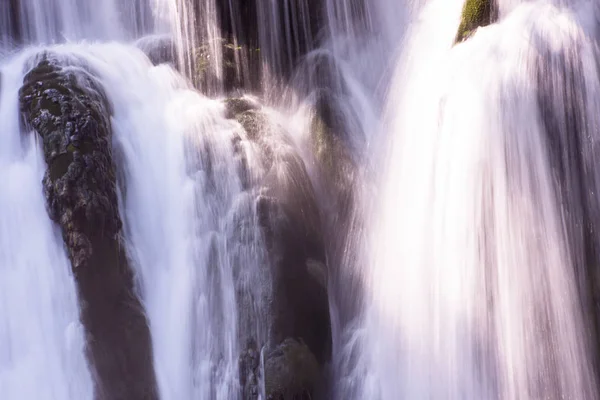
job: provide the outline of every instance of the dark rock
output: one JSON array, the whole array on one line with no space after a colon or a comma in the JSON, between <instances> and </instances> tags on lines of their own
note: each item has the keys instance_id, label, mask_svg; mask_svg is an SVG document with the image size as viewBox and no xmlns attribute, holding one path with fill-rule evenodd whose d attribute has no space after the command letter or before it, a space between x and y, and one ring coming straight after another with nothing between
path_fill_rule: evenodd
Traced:
<instances>
[{"instance_id":1,"label":"dark rock","mask_svg":"<svg viewBox=\"0 0 600 400\"><path fill-rule=\"evenodd\" d=\"M240 383L242 387L242 395L244 400L257 400L259 397L259 379L262 379L259 375L260 367L260 354L254 341L250 341L241 355L239 368L240 374Z\"/></svg>"},{"instance_id":2,"label":"dark rock","mask_svg":"<svg viewBox=\"0 0 600 400\"><path fill-rule=\"evenodd\" d=\"M460 23L455 40L456 44L468 38L477 28L486 26L492 23L497 19L497 15L494 4L494 0L466 0L463 10Z\"/></svg>"},{"instance_id":3,"label":"dark rock","mask_svg":"<svg viewBox=\"0 0 600 400\"><path fill-rule=\"evenodd\" d=\"M311 141L313 153L317 160L324 178L328 181L327 185L337 190L336 196L347 197L351 195L347 190L351 190L356 168L352 155L346 120L334 94L328 91L322 91L319 95L315 104L315 109L311 124Z\"/></svg>"},{"instance_id":4,"label":"dark rock","mask_svg":"<svg viewBox=\"0 0 600 400\"><path fill-rule=\"evenodd\" d=\"M225 118L231 119L236 118L236 116L250 110L256 110L260 109L260 104L252 99L245 97L241 97L237 98L229 98L224 100L225 108Z\"/></svg>"},{"instance_id":5,"label":"dark rock","mask_svg":"<svg viewBox=\"0 0 600 400\"><path fill-rule=\"evenodd\" d=\"M249 49L260 49L255 59L249 62L251 74L258 73L253 79L260 82L263 74L268 71L272 78L286 81L290 76L299 59L318 46L317 42L320 31L324 28L326 20L325 8L319 0L305 0L266 2L251 0L234 0L226 2L217 2L217 7L222 35L229 40Z\"/></svg>"},{"instance_id":6,"label":"dark rock","mask_svg":"<svg viewBox=\"0 0 600 400\"><path fill-rule=\"evenodd\" d=\"M81 318L87 334L86 350L92 369L96 386L96 399L119 400L149 400L157 398L157 388L153 368L151 344L147 322L139 300L134 293L132 272L120 237L121 225L117 201L115 175L111 146L110 108L101 86L81 60L61 60L53 54L42 54L36 61L35 66L26 76L20 92L20 106L24 122L38 133L43 143L44 157L48 167L43 180L44 191L50 216L61 228L77 285L81 304Z\"/></svg>"},{"instance_id":7,"label":"dark rock","mask_svg":"<svg viewBox=\"0 0 600 400\"><path fill-rule=\"evenodd\" d=\"M355 158L360 156L360 151L355 150L351 136L360 144L360 138L363 134L357 121L353 120L354 116L344 97L329 90L322 90L317 93L310 128L310 143L314 160L314 171L313 182L318 193L319 207L322 212L322 223L327 252L327 261L330 291L329 296L339 306L336 311L339 326L344 326L357 316L362 303L363 283L353 271L360 269L360 262L354 253L349 253L348 249L359 248L360 236L355 233L362 231L362 212L356 212L356 204L360 199L360 195L356 193L357 183L360 179L360 170L356 164Z\"/></svg>"},{"instance_id":8,"label":"dark rock","mask_svg":"<svg viewBox=\"0 0 600 400\"><path fill-rule=\"evenodd\" d=\"M314 397L315 389L318 385L321 378L320 366L315 357L304 343L290 338L286 339L267 355L264 368L265 378L265 392L267 400L309 400Z\"/></svg>"},{"instance_id":9,"label":"dark rock","mask_svg":"<svg viewBox=\"0 0 600 400\"><path fill-rule=\"evenodd\" d=\"M545 131L546 149L562 217L562 223L567 235L581 309L587 322L588 336L582 340L588 347L596 374L600 374L600 245L597 239L600 228L600 204L597 197L599 180L596 164L600 151L596 138L598 134L597 118L589 114L589 99L582 87L587 70L583 63L581 36L572 36L559 48L546 37L535 32L531 39L536 45L535 80L540 119ZM600 72L598 64L595 73Z\"/></svg>"},{"instance_id":10,"label":"dark rock","mask_svg":"<svg viewBox=\"0 0 600 400\"><path fill-rule=\"evenodd\" d=\"M255 109L250 109L236 115L235 118L242 126L246 132L248 138L256 142L262 143L266 146L268 146L267 140L272 136L270 122L267 116L259 110Z\"/></svg>"},{"instance_id":11,"label":"dark rock","mask_svg":"<svg viewBox=\"0 0 600 400\"><path fill-rule=\"evenodd\" d=\"M236 118L247 133L243 139L252 143L259 153L252 158L261 160L261 173L251 174L250 188L257 193L256 210L259 225L263 233L272 284L272 299L269 306L268 348L274 348L290 338L298 339L315 360L317 365L322 365L329 360L331 348L331 331L327 290L327 267L321 217L316 203L315 192L303 162L291 140L280 126L272 122L264 111L253 109L238 114ZM309 371L300 370L309 363L288 366L299 376L314 374L313 366ZM288 380L277 383L280 388L294 382ZM294 386L282 393L298 393ZM314 388L307 384L305 387L311 394ZM287 358L283 357L277 362L284 363ZM273 374L271 379L277 380L277 376Z\"/></svg>"},{"instance_id":12,"label":"dark rock","mask_svg":"<svg viewBox=\"0 0 600 400\"><path fill-rule=\"evenodd\" d=\"M197 87L210 94L223 92L230 93L239 90L253 91L260 87L260 82L258 69L260 49L223 38L217 38L210 42L205 42L194 50L194 71L192 79ZM221 56L220 70L216 70L215 59L216 53Z\"/></svg>"},{"instance_id":13,"label":"dark rock","mask_svg":"<svg viewBox=\"0 0 600 400\"><path fill-rule=\"evenodd\" d=\"M136 46L143 51L154 65L169 64L174 67L178 67L178 52L177 47L173 39L168 36L146 36L136 42Z\"/></svg>"}]
</instances>

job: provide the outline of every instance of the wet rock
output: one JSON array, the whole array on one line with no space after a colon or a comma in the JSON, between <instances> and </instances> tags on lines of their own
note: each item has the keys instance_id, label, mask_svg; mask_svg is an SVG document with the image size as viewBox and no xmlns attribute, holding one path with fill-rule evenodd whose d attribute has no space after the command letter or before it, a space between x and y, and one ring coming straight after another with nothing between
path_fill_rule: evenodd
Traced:
<instances>
[{"instance_id":1,"label":"wet rock","mask_svg":"<svg viewBox=\"0 0 600 400\"><path fill-rule=\"evenodd\" d=\"M251 142L258 155L252 156L255 171L251 174L250 190L257 194L256 207L258 222L264 238L272 283L272 293L268 311L268 336L270 340L266 347L273 349L285 342L282 349L295 348L285 341L290 338L296 339L311 356L317 366L324 364L330 357L331 345L331 332L327 288L327 265L321 219L314 190L303 161L294 145L282 128L272 121L266 113L259 109L250 109L235 116L246 132L243 140ZM295 386L283 389L298 382L289 379L289 374L271 374L271 383L285 396L300 393ZM307 362L283 367L290 358L282 355L276 363L282 371L287 368L299 377L315 374L314 365ZM313 387L307 384L302 387L312 393ZM310 364L310 371L302 369Z\"/></svg>"},{"instance_id":2,"label":"wet rock","mask_svg":"<svg viewBox=\"0 0 600 400\"><path fill-rule=\"evenodd\" d=\"M217 38L209 42L205 42L194 51L195 69L193 80L202 91L210 93L223 91L229 93L242 89L251 91L260 88L259 76L258 72L260 49L222 38ZM216 64L216 59L220 55L220 65Z\"/></svg>"},{"instance_id":3,"label":"wet rock","mask_svg":"<svg viewBox=\"0 0 600 400\"><path fill-rule=\"evenodd\" d=\"M239 368L240 372L240 383L242 387L242 395L244 400L258 400L260 392L259 388L260 386L259 380L261 379L260 374L260 354L254 341L250 341L241 355Z\"/></svg>"},{"instance_id":4,"label":"wet rock","mask_svg":"<svg viewBox=\"0 0 600 400\"><path fill-rule=\"evenodd\" d=\"M467 39L479 27L483 27L489 25L497 18L493 0L466 0L463 10L460 23L455 40L455 44Z\"/></svg>"},{"instance_id":5,"label":"wet rock","mask_svg":"<svg viewBox=\"0 0 600 400\"><path fill-rule=\"evenodd\" d=\"M260 104L254 100L247 97L240 97L236 98L229 98L224 100L225 108L226 108L225 115L226 118L231 119L236 118L236 116L241 114L247 111L260 109Z\"/></svg>"},{"instance_id":6,"label":"wet rock","mask_svg":"<svg viewBox=\"0 0 600 400\"><path fill-rule=\"evenodd\" d=\"M246 132L248 138L254 141L262 144L266 147L270 147L267 140L272 137L270 122L266 114L256 109L250 109L236 115L235 118L242 126Z\"/></svg>"},{"instance_id":7,"label":"wet rock","mask_svg":"<svg viewBox=\"0 0 600 400\"><path fill-rule=\"evenodd\" d=\"M349 107L344 95L331 90L320 90L316 95L309 131L309 144L314 160L314 174L312 178L318 194L319 207L322 212L324 238L326 242L329 280L335 282L330 288L329 297L335 299L336 303L345 305L337 309L338 324L349 323L360 309L362 302L363 284L353 271L360 269L359 260L354 256L349 255L347 248L356 248L360 246L358 233L362 228L362 213L355 210L360 199L357 189L360 178L360 172L355 159L360 156L360 149L365 147L359 138L364 137L360 124Z\"/></svg>"},{"instance_id":8,"label":"wet rock","mask_svg":"<svg viewBox=\"0 0 600 400\"><path fill-rule=\"evenodd\" d=\"M244 47L261 50L257 53L256 62L250 61L250 73L257 72L255 80L259 80L263 73L267 71L276 80L286 81L291 75L298 61L309 52L318 46L317 40L321 31L325 26L326 20L325 9L319 0L305 0L266 2L254 0L233 0L225 2L217 2L217 9L222 35ZM357 4L353 4L353 9L361 7Z\"/></svg>"},{"instance_id":9,"label":"wet rock","mask_svg":"<svg viewBox=\"0 0 600 400\"><path fill-rule=\"evenodd\" d=\"M143 51L154 65L167 64L177 67L178 65L178 53L176 44L172 38L168 36L146 36L136 42L136 46Z\"/></svg>"},{"instance_id":10,"label":"wet rock","mask_svg":"<svg viewBox=\"0 0 600 400\"><path fill-rule=\"evenodd\" d=\"M335 95L328 91L322 91L315 102L315 109L310 126L312 150L319 164L322 175L331 189L335 189L337 193L332 193L332 196L343 198L351 196L349 192L353 186L353 182L356 169L350 146L350 139L348 135L347 120L344 116Z\"/></svg>"},{"instance_id":11,"label":"wet rock","mask_svg":"<svg viewBox=\"0 0 600 400\"><path fill-rule=\"evenodd\" d=\"M42 140L45 161L48 167L43 180L43 187L50 216L61 228L77 285L81 304L80 316L86 331L86 352L94 375L96 399L119 400L149 400L157 398L157 388L153 369L151 345L148 325L139 300L133 292L133 277L121 239L121 222L118 210L115 173L111 147L110 107L101 86L82 60L60 58L53 54L41 54L35 61L34 66L25 77L20 93L20 106L24 123L38 134Z\"/></svg>"},{"instance_id":12,"label":"wet rock","mask_svg":"<svg viewBox=\"0 0 600 400\"><path fill-rule=\"evenodd\" d=\"M267 355L264 368L265 372L265 392L267 400L309 400L314 398L315 389L318 385L321 376L319 363L308 347L303 343L291 338L287 338L271 352Z\"/></svg>"}]
</instances>

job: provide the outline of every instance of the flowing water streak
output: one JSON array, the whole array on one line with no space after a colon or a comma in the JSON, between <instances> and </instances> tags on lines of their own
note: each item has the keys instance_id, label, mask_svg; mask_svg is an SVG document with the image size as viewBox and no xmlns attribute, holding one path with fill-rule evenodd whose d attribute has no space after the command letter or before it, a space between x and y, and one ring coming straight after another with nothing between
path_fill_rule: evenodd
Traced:
<instances>
[{"instance_id":1,"label":"flowing water streak","mask_svg":"<svg viewBox=\"0 0 600 400\"><path fill-rule=\"evenodd\" d=\"M150 320L156 370L162 399L236 399L240 393L238 358L248 341L262 345L266 340L263 299L268 298L269 278L264 275L265 255L254 202L257 194L245 191L240 176L240 161L234 150L235 138L244 134L239 124L223 117L224 107L221 103L204 97L189 88L183 79L167 65L154 67L140 51L128 46L113 44L90 46L66 46L54 50L77 54L88 62L103 84L114 110L112 121L120 173L121 205L129 251L136 269L140 291ZM248 167L252 171L260 166L249 156Z\"/></svg>"},{"instance_id":2,"label":"flowing water streak","mask_svg":"<svg viewBox=\"0 0 600 400\"><path fill-rule=\"evenodd\" d=\"M0 63L0 75L3 80L0 95L0 179L2 186L0 193L0 393L3 399L45 399L50 400L73 399L92 400L93 384L84 355L84 336L78 313L76 289L60 232L49 219L42 190L42 179L46 166L42 156L37 133L20 131L18 93L27 63L38 49L32 49Z\"/></svg>"},{"instance_id":3,"label":"flowing water streak","mask_svg":"<svg viewBox=\"0 0 600 400\"><path fill-rule=\"evenodd\" d=\"M85 2L74 0L35 0L15 1L11 0L4 6L12 18L11 25L5 26L18 35L18 40L22 40L26 43L52 43L64 41L65 39L76 40L83 38L94 39L115 39L123 37L123 28L119 21L119 10L114 1L110 0L99 2ZM11 32L1 32L6 34Z\"/></svg>"},{"instance_id":4,"label":"flowing water streak","mask_svg":"<svg viewBox=\"0 0 600 400\"><path fill-rule=\"evenodd\" d=\"M366 384L367 398L512 399L546 398L592 399L598 396L589 354L588 331L578 297L574 257L565 225L570 217L569 203L561 203L555 185L546 115L541 113L540 82L551 80L556 85L548 93L552 116L557 118L571 106L583 110L576 124L589 130L567 132L584 143L598 134L598 103L597 36L584 29L572 13L544 3L521 5L497 25L479 30L472 39L451 49L462 2L432 2L425 7L420 17L424 29L418 29L405 50L410 59L401 62L390 97L388 114L392 148L387 159L382 200L375 229L369 290L372 297L368 318L371 385ZM565 81L572 74L576 92L587 89L579 102L567 103L570 89ZM542 67L552 59L561 64L555 69ZM598 184L594 173L587 183Z\"/></svg>"}]
</instances>

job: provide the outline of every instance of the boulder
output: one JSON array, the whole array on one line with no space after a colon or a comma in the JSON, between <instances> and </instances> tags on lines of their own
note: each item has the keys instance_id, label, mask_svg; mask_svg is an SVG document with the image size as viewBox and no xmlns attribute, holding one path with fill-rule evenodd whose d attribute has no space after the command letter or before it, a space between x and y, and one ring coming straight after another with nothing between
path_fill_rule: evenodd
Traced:
<instances>
[{"instance_id":1,"label":"boulder","mask_svg":"<svg viewBox=\"0 0 600 400\"><path fill-rule=\"evenodd\" d=\"M265 375L265 394L267 400L311 400L314 396L311 388L318 386L321 378L321 369L315 357L307 346L303 343L294 339L288 338L267 354L264 367Z\"/></svg>"},{"instance_id":2,"label":"boulder","mask_svg":"<svg viewBox=\"0 0 600 400\"><path fill-rule=\"evenodd\" d=\"M256 110L260 109L260 104L256 100L249 97L239 97L237 98L228 98L224 100L225 108L225 118L232 119L238 115L251 110Z\"/></svg>"},{"instance_id":3,"label":"boulder","mask_svg":"<svg viewBox=\"0 0 600 400\"><path fill-rule=\"evenodd\" d=\"M41 137L47 170L42 181L50 218L60 226L77 285L81 307L80 316L86 331L86 351L94 377L96 399L119 400L157 400L157 387L153 369L152 349L148 325L141 303L134 292L133 277L121 237L121 221L118 210L115 173L111 145L110 106L100 84L82 60L61 58L51 53L43 53L34 60L33 67L27 74L19 94L22 117L26 126L31 128Z\"/></svg>"}]
</instances>

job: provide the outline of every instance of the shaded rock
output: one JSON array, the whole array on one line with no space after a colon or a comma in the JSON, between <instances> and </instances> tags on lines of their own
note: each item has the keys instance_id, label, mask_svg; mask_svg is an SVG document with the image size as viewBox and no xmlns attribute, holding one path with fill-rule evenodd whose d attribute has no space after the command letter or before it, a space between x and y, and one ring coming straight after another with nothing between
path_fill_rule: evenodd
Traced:
<instances>
[{"instance_id":1,"label":"shaded rock","mask_svg":"<svg viewBox=\"0 0 600 400\"><path fill-rule=\"evenodd\" d=\"M352 188L356 166L352 157L350 146L350 140L345 118L334 95L328 91L321 91L316 101L315 108L310 128L313 152L320 166L321 171L329 186L333 185L338 192L335 196L351 196L347 191Z\"/></svg>"},{"instance_id":2,"label":"shaded rock","mask_svg":"<svg viewBox=\"0 0 600 400\"><path fill-rule=\"evenodd\" d=\"M235 118L242 126L247 134L248 138L254 141L262 144L266 147L271 147L268 141L272 136L270 122L268 118L264 113L257 109L250 109L236 115Z\"/></svg>"},{"instance_id":3,"label":"shaded rock","mask_svg":"<svg viewBox=\"0 0 600 400\"><path fill-rule=\"evenodd\" d=\"M260 109L260 104L247 97L241 97L237 98L229 98L224 100L225 108L226 108L225 115L226 118L231 119L236 118L236 116L245 112L245 111L256 110Z\"/></svg>"},{"instance_id":4,"label":"shaded rock","mask_svg":"<svg viewBox=\"0 0 600 400\"><path fill-rule=\"evenodd\" d=\"M313 398L315 389L318 385L321 376L319 363L308 347L303 343L293 339L287 338L272 351L267 355L264 368L265 378L265 392L267 400L309 400Z\"/></svg>"},{"instance_id":5,"label":"shaded rock","mask_svg":"<svg viewBox=\"0 0 600 400\"><path fill-rule=\"evenodd\" d=\"M110 108L101 86L81 60L62 60L52 54L41 54L35 62L35 66L25 77L20 93L20 107L25 124L33 128L42 139L44 156L48 167L43 180L43 186L50 216L61 228L77 285L81 304L81 319L86 331L86 352L94 376L96 399L119 400L149 400L157 398L157 388L153 368L150 336L146 319L139 300L134 294L132 273L120 238L121 226L116 193L115 170L112 158L111 141Z\"/></svg>"},{"instance_id":6,"label":"shaded rock","mask_svg":"<svg viewBox=\"0 0 600 400\"><path fill-rule=\"evenodd\" d=\"M349 253L348 249L359 248L360 235L355 234L362 231L362 212L355 213L360 197L357 187L363 187L356 161L360 154L353 146L363 148L361 138L364 134L344 96L330 90L321 90L315 94L312 118L309 130L309 144L314 160L314 174L312 178L318 193L319 207L322 212L324 238L326 242L329 281L333 283L329 285L330 289L329 298L341 306L336 309L337 323L341 326L352 321L362 306L363 281L352 271L360 270L360 262L355 253Z\"/></svg>"},{"instance_id":7,"label":"shaded rock","mask_svg":"<svg viewBox=\"0 0 600 400\"><path fill-rule=\"evenodd\" d=\"M477 28L489 25L497 18L494 4L494 0L466 0L463 10L460 23L455 40L456 44L468 38Z\"/></svg>"},{"instance_id":8,"label":"shaded rock","mask_svg":"<svg viewBox=\"0 0 600 400\"><path fill-rule=\"evenodd\" d=\"M260 377L260 354L255 342L252 341L247 344L246 348L240 356L239 366L240 376L240 383L242 387L242 395L244 400L258 400L260 393L259 387L260 387L259 381Z\"/></svg>"},{"instance_id":9,"label":"shaded rock","mask_svg":"<svg viewBox=\"0 0 600 400\"><path fill-rule=\"evenodd\" d=\"M284 81L289 78L299 59L318 46L319 33L325 26L327 17L322 3L317 0L305 0L266 2L254 0L234 0L225 2L217 2L217 10L222 34L229 40L249 49L261 49L257 54L256 60L249 63L251 73L257 72L257 76L251 78L259 82L263 74L268 71L272 78ZM354 4L352 10L360 6ZM259 84L256 88L261 89Z\"/></svg>"},{"instance_id":10,"label":"shaded rock","mask_svg":"<svg viewBox=\"0 0 600 400\"><path fill-rule=\"evenodd\" d=\"M537 102L542 125L545 131L546 149L560 209L563 214L562 220L571 254L574 274L581 308L588 323L589 343L582 339L587 346L597 375L600 374L600 267L600 245L597 239L600 228L600 203L597 199L599 175L596 165L600 152L597 139L600 131L600 120L596 115L597 106L591 106L585 92L581 87L589 70L584 65L585 56L580 36L572 36L558 48L547 37L535 32L534 39L537 46L535 68ZM596 73L600 72L600 66L596 65Z\"/></svg>"},{"instance_id":11,"label":"shaded rock","mask_svg":"<svg viewBox=\"0 0 600 400\"><path fill-rule=\"evenodd\" d=\"M340 94L348 92L348 88L344 78L345 74L342 71L338 61L332 51L327 49L318 49L311 52L304 57L302 62L295 71L291 84L295 89L295 93L301 98L306 98L310 97L315 89L320 92L326 92Z\"/></svg>"},{"instance_id":12,"label":"shaded rock","mask_svg":"<svg viewBox=\"0 0 600 400\"><path fill-rule=\"evenodd\" d=\"M301 337L322 363L329 357L330 335L329 313L326 286L322 277L327 276L325 251L321 229L321 220L315 197L315 193L303 161L292 144L279 127L273 125L265 114L254 109L238 115L237 119L245 129L250 139L259 143L264 157L265 172L255 184L259 189L260 194L257 201L257 210L259 221L264 233L272 270L274 304L272 311L272 337L277 344L288 337ZM315 275L315 270L321 268L320 272Z\"/></svg>"},{"instance_id":13,"label":"shaded rock","mask_svg":"<svg viewBox=\"0 0 600 400\"><path fill-rule=\"evenodd\" d=\"M168 36L147 36L140 39L136 42L136 46L143 51L154 65L167 64L177 67L178 65L178 52L176 44L172 38Z\"/></svg>"},{"instance_id":14,"label":"shaded rock","mask_svg":"<svg viewBox=\"0 0 600 400\"><path fill-rule=\"evenodd\" d=\"M321 219L315 196L315 192L303 162L292 142L280 126L274 123L264 111L252 108L235 116L246 132L243 140L252 142L254 150L259 154L250 157L256 165L248 166L254 169L248 186L257 194L256 212L265 243L272 282L272 297L268 309L268 348L275 348L291 337L299 340L318 366L329 360L331 348L331 333L327 287L327 265ZM314 369L310 362L287 367L298 376L312 376ZM274 385L281 389L296 382L287 378L285 374L270 376ZM299 393L295 386L280 392L284 395ZM281 356L277 362L281 369L288 358ZM313 387L307 384L303 386L312 394ZM309 372L301 370L307 365L311 365ZM276 384L280 376L282 380Z\"/></svg>"},{"instance_id":15,"label":"shaded rock","mask_svg":"<svg viewBox=\"0 0 600 400\"><path fill-rule=\"evenodd\" d=\"M216 93L222 91L229 93L238 89L255 90L260 87L259 58L261 49L222 38L217 38L210 42L206 42L194 50L195 70L192 78L196 85L201 88L203 92ZM220 56L220 66L215 60Z\"/></svg>"}]
</instances>

